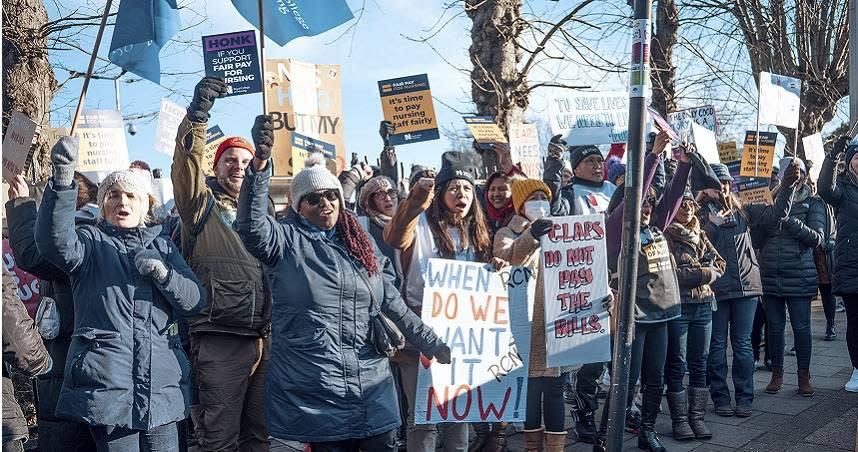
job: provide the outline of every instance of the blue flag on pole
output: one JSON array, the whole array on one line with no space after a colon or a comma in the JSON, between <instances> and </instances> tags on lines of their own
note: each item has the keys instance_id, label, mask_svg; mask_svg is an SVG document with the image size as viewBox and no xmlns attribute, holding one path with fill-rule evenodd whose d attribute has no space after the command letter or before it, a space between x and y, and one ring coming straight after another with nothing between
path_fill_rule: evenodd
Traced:
<instances>
[{"instance_id":1,"label":"blue flag on pole","mask_svg":"<svg viewBox=\"0 0 858 452\"><path fill-rule=\"evenodd\" d=\"M109 60L118 66L153 82L160 83L160 51L179 30L181 26L176 0L126 0L120 2L109 53Z\"/></svg>"},{"instance_id":2,"label":"blue flag on pole","mask_svg":"<svg viewBox=\"0 0 858 452\"><path fill-rule=\"evenodd\" d=\"M281 46L298 37L305 36L314 36L329 30L354 18L352 12L345 0L263 0L263 9L265 24L265 35ZM258 0L232 0L233 5L244 18L258 29L259 23Z\"/></svg>"}]
</instances>

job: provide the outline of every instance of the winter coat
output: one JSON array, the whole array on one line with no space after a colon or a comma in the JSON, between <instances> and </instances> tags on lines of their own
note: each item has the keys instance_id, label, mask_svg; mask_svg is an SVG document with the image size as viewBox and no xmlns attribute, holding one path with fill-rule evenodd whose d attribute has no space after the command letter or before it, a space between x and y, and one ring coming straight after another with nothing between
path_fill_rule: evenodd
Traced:
<instances>
[{"instance_id":1,"label":"winter coat","mask_svg":"<svg viewBox=\"0 0 858 452\"><path fill-rule=\"evenodd\" d=\"M206 305L207 298L204 290L170 239L162 233L160 225L127 229L118 228L103 220L94 226L74 227L74 210L77 191L76 182L66 189L58 189L49 182L44 195L35 230L36 242L40 255L69 275L73 294L75 318L73 332L64 374L65 378L56 411L59 416L93 425L111 425L145 431L187 417L189 362L180 344L175 324L180 316L196 313ZM138 272L134 263L135 254L145 249L158 250L169 270L166 281L162 284Z\"/></svg>"},{"instance_id":2,"label":"winter coat","mask_svg":"<svg viewBox=\"0 0 858 452\"><path fill-rule=\"evenodd\" d=\"M430 358L443 343L404 303L393 284L394 274L392 264L373 246L381 274L371 275L351 257L336 233L331 239L324 233L312 230L292 208L287 217L279 222L265 214L271 170L270 164L264 171L254 172L249 168L242 185L237 218L238 232L248 250L264 264L273 294L273 342L267 375L268 417L269 432L273 437L308 442L325 442L372 436L397 428L400 424L399 405L388 358L378 353L369 337L371 296L375 298L383 313L399 327L407 339Z\"/></svg>"},{"instance_id":3,"label":"winter coat","mask_svg":"<svg viewBox=\"0 0 858 452\"><path fill-rule=\"evenodd\" d=\"M725 273L725 263L704 232L695 227L687 227L678 223L674 222L664 231L673 257L680 290L681 303L711 303L714 299L714 295L710 285L714 271L720 275ZM696 217L692 222L697 223Z\"/></svg>"},{"instance_id":4,"label":"winter coat","mask_svg":"<svg viewBox=\"0 0 858 452\"><path fill-rule=\"evenodd\" d=\"M556 377L560 375L560 368L546 368L546 346L544 296L544 283L540 268L541 255L540 250L540 241L534 238L530 231L530 221L523 216L515 215L506 227L500 229L495 236L493 246L493 256L503 259L512 265L528 267L534 272L537 281L531 325L531 338L528 376L532 378L541 377Z\"/></svg>"},{"instance_id":5,"label":"winter coat","mask_svg":"<svg viewBox=\"0 0 858 452\"><path fill-rule=\"evenodd\" d=\"M395 275L394 285L397 289L401 289L402 277L402 272L401 268L398 264L397 250L396 250L385 242L383 238L384 226L380 225L374 218L368 216L369 229L369 233L375 242L382 254L394 265Z\"/></svg>"},{"instance_id":6,"label":"winter coat","mask_svg":"<svg viewBox=\"0 0 858 452\"><path fill-rule=\"evenodd\" d=\"M613 183L606 181L595 183L574 178L572 184L562 188L562 180L563 160L547 157L543 174L543 180L551 191L552 196L551 211L552 216L580 215L605 212L616 187Z\"/></svg>"},{"instance_id":7,"label":"winter coat","mask_svg":"<svg viewBox=\"0 0 858 452\"><path fill-rule=\"evenodd\" d=\"M13 366L30 378L49 370L52 364L51 359L33 322L17 294L17 286L5 266L2 270L2 289L3 295L2 318L2 340L3 362L2 393L2 432L4 447L10 441L28 438L28 428L26 419L16 399L12 382L10 378L9 367Z\"/></svg>"},{"instance_id":8,"label":"winter coat","mask_svg":"<svg viewBox=\"0 0 858 452\"><path fill-rule=\"evenodd\" d=\"M766 240L760 251L760 271L764 294L768 296L783 297L805 297L809 299L817 295L818 287L818 277L813 255L813 249L821 244L826 221L825 206L819 198L811 196L800 202L793 202L787 218L780 220L768 214L758 226Z\"/></svg>"},{"instance_id":9,"label":"winter coat","mask_svg":"<svg viewBox=\"0 0 858 452\"><path fill-rule=\"evenodd\" d=\"M833 207L836 220L836 240L833 251L833 273L832 290L835 295L853 295L858 294L858 254L856 250L858 242L858 179L847 170L839 175L835 175L837 162L833 156L829 155L824 160L818 180L817 187L820 197L827 203Z\"/></svg>"}]
</instances>

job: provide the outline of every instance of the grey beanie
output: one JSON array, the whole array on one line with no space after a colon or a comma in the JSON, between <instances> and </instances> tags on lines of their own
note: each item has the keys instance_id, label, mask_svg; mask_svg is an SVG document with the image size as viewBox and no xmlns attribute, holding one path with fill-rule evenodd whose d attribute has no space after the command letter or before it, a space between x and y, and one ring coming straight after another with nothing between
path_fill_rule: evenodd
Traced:
<instances>
[{"instance_id":1,"label":"grey beanie","mask_svg":"<svg viewBox=\"0 0 858 452\"><path fill-rule=\"evenodd\" d=\"M304 161L305 167L293 178L291 186L291 203L293 211L298 212L298 207L303 197L310 193L320 190L337 190L340 201L340 207L343 208L343 199L342 186L339 180L326 168L323 154L319 153L314 153Z\"/></svg>"}]
</instances>

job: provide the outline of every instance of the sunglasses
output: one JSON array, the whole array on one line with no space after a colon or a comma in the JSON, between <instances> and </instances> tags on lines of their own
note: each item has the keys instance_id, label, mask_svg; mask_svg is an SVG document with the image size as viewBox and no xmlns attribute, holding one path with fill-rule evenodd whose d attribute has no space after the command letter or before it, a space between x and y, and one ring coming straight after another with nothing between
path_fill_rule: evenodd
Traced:
<instances>
[{"instance_id":1,"label":"sunglasses","mask_svg":"<svg viewBox=\"0 0 858 452\"><path fill-rule=\"evenodd\" d=\"M398 193L397 191L393 189L388 189L390 190L374 192L373 197L378 200L385 199L383 198L388 197L391 199L398 199Z\"/></svg>"},{"instance_id":2,"label":"sunglasses","mask_svg":"<svg viewBox=\"0 0 858 452\"><path fill-rule=\"evenodd\" d=\"M307 202L311 206L316 206L320 204L322 199L323 198L333 203L339 199L339 193L335 190L325 190L323 191L310 193L304 196L302 200Z\"/></svg>"}]
</instances>

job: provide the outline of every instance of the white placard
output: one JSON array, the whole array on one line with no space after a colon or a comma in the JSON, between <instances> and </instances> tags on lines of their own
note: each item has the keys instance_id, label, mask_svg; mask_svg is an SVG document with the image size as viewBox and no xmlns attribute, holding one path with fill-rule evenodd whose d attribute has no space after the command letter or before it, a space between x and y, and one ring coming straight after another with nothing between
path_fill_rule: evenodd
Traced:
<instances>
[{"instance_id":1,"label":"white placard","mask_svg":"<svg viewBox=\"0 0 858 452\"><path fill-rule=\"evenodd\" d=\"M818 180L822 164L825 158L825 154L822 136L820 133L816 133L802 138L805 153L806 161L805 163L810 166L809 175L813 181Z\"/></svg>"},{"instance_id":2,"label":"white placard","mask_svg":"<svg viewBox=\"0 0 858 452\"><path fill-rule=\"evenodd\" d=\"M758 105L759 113L759 123L777 125L795 129L798 125L799 120L801 85L802 81L796 78L764 72L760 72L759 101Z\"/></svg>"},{"instance_id":3,"label":"white placard","mask_svg":"<svg viewBox=\"0 0 858 452\"><path fill-rule=\"evenodd\" d=\"M536 126L532 124L511 124L508 130L510 153L511 159L514 164L519 164L527 177L531 178L542 179L542 160L540 150L540 145Z\"/></svg>"},{"instance_id":4,"label":"white placard","mask_svg":"<svg viewBox=\"0 0 858 452\"><path fill-rule=\"evenodd\" d=\"M711 131L695 122L691 123L692 136L698 153L705 159L707 163L716 163L720 162L720 158L717 144L715 134Z\"/></svg>"},{"instance_id":5,"label":"white placard","mask_svg":"<svg viewBox=\"0 0 858 452\"><path fill-rule=\"evenodd\" d=\"M620 92L580 93L568 90L557 90L549 97L549 110L552 134L562 134L568 145L597 145L602 144L625 143L628 137L628 94Z\"/></svg>"},{"instance_id":6,"label":"white placard","mask_svg":"<svg viewBox=\"0 0 858 452\"><path fill-rule=\"evenodd\" d=\"M164 98L161 101L156 130L155 138L153 147L156 151L167 155L172 156L175 148L177 131L187 111L184 108Z\"/></svg>"}]
</instances>

